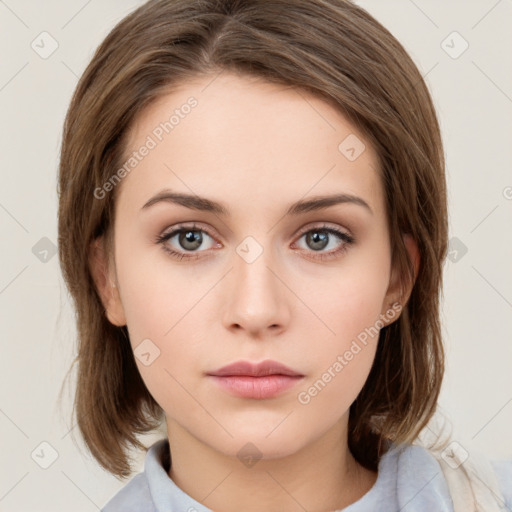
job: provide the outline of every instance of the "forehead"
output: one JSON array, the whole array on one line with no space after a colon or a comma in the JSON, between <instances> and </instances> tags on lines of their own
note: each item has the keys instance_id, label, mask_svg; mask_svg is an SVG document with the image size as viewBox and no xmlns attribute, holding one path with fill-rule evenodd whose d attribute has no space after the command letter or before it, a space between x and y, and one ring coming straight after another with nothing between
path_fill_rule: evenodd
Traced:
<instances>
[{"instance_id":1,"label":"forehead","mask_svg":"<svg viewBox=\"0 0 512 512\"><path fill-rule=\"evenodd\" d=\"M383 196L378 169L378 158L366 139L341 113L323 100L299 89L223 72L219 75L204 76L188 81L159 99L139 114L128 135L124 163L132 160L123 179L119 201L139 208L153 195L164 188L220 199L224 203L246 211L253 206L265 209L273 208L282 203L291 203L302 197L337 192L360 195L378 211L383 209Z\"/></svg>"}]
</instances>

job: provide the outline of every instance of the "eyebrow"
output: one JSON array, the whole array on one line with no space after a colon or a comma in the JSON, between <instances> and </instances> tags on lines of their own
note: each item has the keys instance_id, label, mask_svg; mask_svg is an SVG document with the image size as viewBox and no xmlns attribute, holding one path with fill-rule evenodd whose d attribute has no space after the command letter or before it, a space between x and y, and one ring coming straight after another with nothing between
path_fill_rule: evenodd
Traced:
<instances>
[{"instance_id":1,"label":"eyebrow","mask_svg":"<svg viewBox=\"0 0 512 512\"><path fill-rule=\"evenodd\" d=\"M147 201L141 209L146 210L154 205L162 202L180 205L194 210L210 212L221 215L228 216L230 211L220 203L206 198L188 194L175 192L168 189L164 189ZM316 196L311 199L304 200L300 200L290 205L285 215L297 215L308 212L315 211L330 207L334 205L346 203L355 204L364 207L373 215L373 212L369 204L363 199L354 195L342 193L332 195Z\"/></svg>"}]
</instances>

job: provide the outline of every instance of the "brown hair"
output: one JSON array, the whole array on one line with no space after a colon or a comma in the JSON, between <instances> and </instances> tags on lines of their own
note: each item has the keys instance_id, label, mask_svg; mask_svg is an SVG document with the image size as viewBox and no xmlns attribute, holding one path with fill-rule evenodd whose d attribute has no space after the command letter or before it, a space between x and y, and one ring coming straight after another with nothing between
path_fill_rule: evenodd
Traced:
<instances>
[{"instance_id":1,"label":"brown hair","mask_svg":"<svg viewBox=\"0 0 512 512\"><path fill-rule=\"evenodd\" d=\"M447 248L447 211L443 148L434 107L422 76L400 43L365 10L345 0L155 0L146 3L122 20L102 42L80 80L70 104L64 126L59 174L59 256L63 274L76 308L78 335L78 371L74 406L78 427L90 451L101 465L116 476L127 477L132 473L127 454L129 448L146 449L136 435L149 432L161 424L163 411L148 392L136 366L126 327L117 327L109 322L91 274L88 257L91 241L104 234L111 249L115 197L119 187L101 200L93 195L122 165L127 134L136 116L153 101L196 76L229 71L312 92L345 115L366 136L377 152L384 187L393 263L404 284L415 284L398 319L381 330L375 360L365 385L349 410L349 447L359 463L374 470L391 442L412 442L435 412L444 372L444 356L439 315L439 295L442 290L442 268ZM418 245L421 261L416 280L401 233L410 233Z\"/></svg>"}]
</instances>

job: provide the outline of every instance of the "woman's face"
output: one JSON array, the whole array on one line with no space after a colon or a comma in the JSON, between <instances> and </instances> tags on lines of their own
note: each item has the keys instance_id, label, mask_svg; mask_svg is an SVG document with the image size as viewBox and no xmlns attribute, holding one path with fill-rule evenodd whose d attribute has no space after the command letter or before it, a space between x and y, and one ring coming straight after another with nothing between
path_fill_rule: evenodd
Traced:
<instances>
[{"instance_id":1,"label":"woman's face","mask_svg":"<svg viewBox=\"0 0 512 512\"><path fill-rule=\"evenodd\" d=\"M377 157L367 141L340 113L318 98L304 92L224 73L190 82L159 100L140 115L130 134L125 168L116 205L115 236L115 273L110 274L120 293L107 307L109 319L119 325L127 325L138 368L148 390L165 411L169 429L182 428L199 441L227 455L235 455L249 441L266 459L293 453L347 421L349 407L365 383L375 355L379 328L399 317L398 284L391 273L391 256L383 189L379 178ZM302 376L285 379L285 388L272 388L280 378L270 377L251 394L242 396L222 385L245 380L213 377L207 374L240 360L256 363L266 360L278 361ZM173 201L168 194L182 195ZM108 184L102 190L113 194Z\"/></svg>"}]
</instances>

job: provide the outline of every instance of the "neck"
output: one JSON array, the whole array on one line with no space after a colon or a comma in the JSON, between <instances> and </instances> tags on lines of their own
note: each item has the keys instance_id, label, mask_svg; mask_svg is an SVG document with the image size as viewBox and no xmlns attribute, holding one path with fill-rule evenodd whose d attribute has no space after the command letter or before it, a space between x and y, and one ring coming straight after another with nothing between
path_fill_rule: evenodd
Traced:
<instances>
[{"instance_id":1,"label":"neck","mask_svg":"<svg viewBox=\"0 0 512 512\"><path fill-rule=\"evenodd\" d=\"M354 458L348 448L346 422L337 424L322 436L296 452L280 458L269 458L262 454L252 460L227 455L202 442L169 418L167 424L171 455L170 477L185 493L212 510L223 512L253 512L260 511L299 512L307 511L324 512L341 509L355 502L368 492L376 481L377 473L362 467Z\"/></svg>"}]
</instances>

